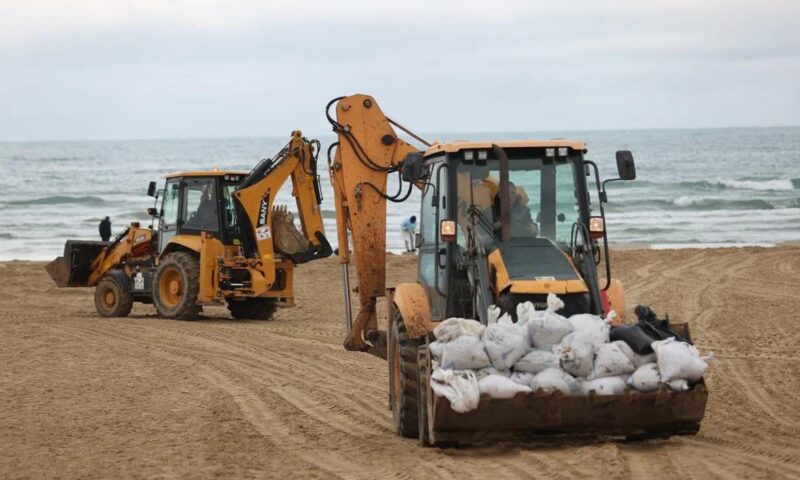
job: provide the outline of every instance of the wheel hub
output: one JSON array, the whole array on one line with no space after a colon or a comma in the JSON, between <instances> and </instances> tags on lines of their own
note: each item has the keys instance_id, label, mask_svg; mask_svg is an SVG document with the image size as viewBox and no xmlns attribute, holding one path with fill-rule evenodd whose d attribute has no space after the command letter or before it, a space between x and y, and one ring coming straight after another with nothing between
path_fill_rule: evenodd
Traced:
<instances>
[{"instance_id":1,"label":"wheel hub","mask_svg":"<svg viewBox=\"0 0 800 480\"><path fill-rule=\"evenodd\" d=\"M104 295L103 299L105 304L110 307L112 307L115 303L115 296L113 291L112 290L108 290Z\"/></svg>"},{"instance_id":2,"label":"wheel hub","mask_svg":"<svg viewBox=\"0 0 800 480\"><path fill-rule=\"evenodd\" d=\"M171 267L170 269L164 272L159 283L159 292L163 303L169 307L174 307L180 303L183 293L183 279L180 271Z\"/></svg>"}]
</instances>

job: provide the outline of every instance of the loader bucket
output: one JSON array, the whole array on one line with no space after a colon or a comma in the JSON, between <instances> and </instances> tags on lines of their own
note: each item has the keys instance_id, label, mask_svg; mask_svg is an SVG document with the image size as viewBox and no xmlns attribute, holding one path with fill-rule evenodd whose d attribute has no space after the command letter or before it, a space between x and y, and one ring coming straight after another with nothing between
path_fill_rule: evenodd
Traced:
<instances>
[{"instance_id":1,"label":"loader bucket","mask_svg":"<svg viewBox=\"0 0 800 480\"><path fill-rule=\"evenodd\" d=\"M44 267L58 287L81 287L88 286L89 277L92 271L92 264L97 257L108 244L108 242L94 241L68 240L65 245L63 256L57 258Z\"/></svg>"},{"instance_id":2,"label":"loader bucket","mask_svg":"<svg viewBox=\"0 0 800 480\"><path fill-rule=\"evenodd\" d=\"M513 398L498 400L482 395L477 409L466 413L458 413L452 410L447 399L434 395L430 386L430 362L427 348L420 348L420 380L424 382L421 391L420 428L423 444L430 445L444 444L481 443L488 440L535 434L579 434L635 438L664 437L696 434L705 411L708 393L703 379L686 392L672 392L665 386L656 392L644 393L628 390L621 395L605 395L567 396L560 392L519 394ZM678 334L688 333L686 325L672 325Z\"/></svg>"}]
</instances>

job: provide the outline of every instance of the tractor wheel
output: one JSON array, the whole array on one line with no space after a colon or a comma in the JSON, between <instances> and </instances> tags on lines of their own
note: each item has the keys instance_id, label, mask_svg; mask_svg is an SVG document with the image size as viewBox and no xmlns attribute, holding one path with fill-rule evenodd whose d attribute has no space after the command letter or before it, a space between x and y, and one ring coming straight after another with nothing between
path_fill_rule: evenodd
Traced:
<instances>
[{"instance_id":1,"label":"tractor wheel","mask_svg":"<svg viewBox=\"0 0 800 480\"><path fill-rule=\"evenodd\" d=\"M418 390L418 429L419 435L418 437L420 446L427 447L432 446L429 433L427 402L428 396L428 391L427 386L430 382L430 371L427 371L425 366L429 364L429 359L430 353L428 348L418 348L418 365L420 365Z\"/></svg>"},{"instance_id":2,"label":"tractor wheel","mask_svg":"<svg viewBox=\"0 0 800 480\"><path fill-rule=\"evenodd\" d=\"M129 315L133 305L133 294L115 278L111 276L106 276L97 285L95 291L94 301L97 312L104 317L125 317Z\"/></svg>"},{"instance_id":3,"label":"tractor wheel","mask_svg":"<svg viewBox=\"0 0 800 480\"><path fill-rule=\"evenodd\" d=\"M268 298L248 298L241 300L228 300L228 308L232 316L237 319L270 320L275 312L275 300Z\"/></svg>"},{"instance_id":4,"label":"tractor wheel","mask_svg":"<svg viewBox=\"0 0 800 480\"><path fill-rule=\"evenodd\" d=\"M196 318L202 309L197 303L199 287L199 261L195 254L187 252L177 252L166 255L161 262L154 277L153 288L153 300L158 313L166 318L192 320Z\"/></svg>"},{"instance_id":5,"label":"tractor wheel","mask_svg":"<svg viewBox=\"0 0 800 480\"><path fill-rule=\"evenodd\" d=\"M392 414L396 432L405 438L418 438L418 403L419 373L417 353L420 342L409 338L407 331L399 312L395 306L393 310L393 318L391 336L388 353L389 363L389 385Z\"/></svg>"}]
</instances>

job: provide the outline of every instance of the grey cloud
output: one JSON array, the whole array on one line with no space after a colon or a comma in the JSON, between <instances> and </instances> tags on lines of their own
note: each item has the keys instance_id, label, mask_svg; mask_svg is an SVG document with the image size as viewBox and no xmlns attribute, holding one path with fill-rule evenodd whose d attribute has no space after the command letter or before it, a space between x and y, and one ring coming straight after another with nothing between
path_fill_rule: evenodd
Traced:
<instances>
[{"instance_id":1,"label":"grey cloud","mask_svg":"<svg viewBox=\"0 0 800 480\"><path fill-rule=\"evenodd\" d=\"M374 94L386 108L417 129L428 131L531 130L782 124L800 124L800 93L796 87L800 74L799 23L785 5L753 18L747 10L720 15L712 24L707 12L695 18L665 9L621 8L617 3L607 14L575 10L564 16L524 11L501 20L459 22L433 18L357 21L315 19L305 22L257 22L238 29L206 29L160 21L95 28L29 39L17 47L0 49L0 109L0 139L207 136L278 134L299 127L319 132L328 130L320 110L329 97L361 91Z\"/></svg>"}]
</instances>

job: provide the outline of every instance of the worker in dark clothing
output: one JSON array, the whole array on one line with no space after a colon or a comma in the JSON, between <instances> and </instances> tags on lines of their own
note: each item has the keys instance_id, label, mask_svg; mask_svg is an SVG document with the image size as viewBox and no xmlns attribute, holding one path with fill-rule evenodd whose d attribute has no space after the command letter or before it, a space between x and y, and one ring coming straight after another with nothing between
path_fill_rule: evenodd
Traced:
<instances>
[{"instance_id":1,"label":"worker in dark clothing","mask_svg":"<svg viewBox=\"0 0 800 480\"><path fill-rule=\"evenodd\" d=\"M99 224L99 233L102 241L107 243L110 239L111 235L111 224L110 219L107 215Z\"/></svg>"}]
</instances>

